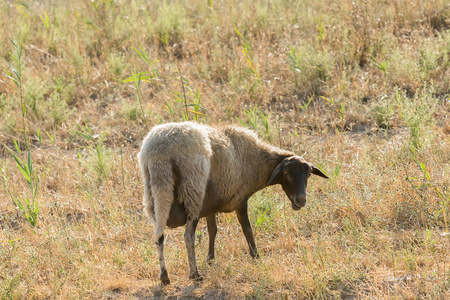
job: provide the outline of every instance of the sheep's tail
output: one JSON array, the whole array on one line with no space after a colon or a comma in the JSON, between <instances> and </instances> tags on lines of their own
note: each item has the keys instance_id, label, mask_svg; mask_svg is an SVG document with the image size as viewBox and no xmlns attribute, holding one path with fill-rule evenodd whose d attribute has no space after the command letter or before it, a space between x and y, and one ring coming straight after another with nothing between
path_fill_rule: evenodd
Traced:
<instances>
[{"instance_id":1,"label":"sheep's tail","mask_svg":"<svg viewBox=\"0 0 450 300\"><path fill-rule=\"evenodd\" d=\"M151 186L150 173L147 164L143 164L142 167L142 172L144 184L144 195L143 199L144 211L149 218L154 225L155 221L154 202L151 191Z\"/></svg>"},{"instance_id":2,"label":"sheep's tail","mask_svg":"<svg viewBox=\"0 0 450 300\"><path fill-rule=\"evenodd\" d=\"M174 162L176 168L178 168L180 174L183 179L177 188L177 194L178 198L177 201L184 204L187 215L188 218L195 219L199 218L202 209L210 171L210 163L209 158L202 154L193 154L191 155L185 154L182 159L177 157Z\"/></svg>"},{"instance_id":3,"label":"sheep's tail","mask_svg":"<svg viewBox=\"0 0 450 300\"><path fill-rule=\"evenodd\" d=\"M155 242L157 243L162 235L169 217L171 207L174 201L174 180L172 167L172 163L169 161L151 161L147 168L151 185L147 185L147 191L144 192L144 201L151 201L150 197L148 200L145 197L149 196L151 191L151 196L153 199L153 206L155 230Z\"/></svg>"}]
</instances>

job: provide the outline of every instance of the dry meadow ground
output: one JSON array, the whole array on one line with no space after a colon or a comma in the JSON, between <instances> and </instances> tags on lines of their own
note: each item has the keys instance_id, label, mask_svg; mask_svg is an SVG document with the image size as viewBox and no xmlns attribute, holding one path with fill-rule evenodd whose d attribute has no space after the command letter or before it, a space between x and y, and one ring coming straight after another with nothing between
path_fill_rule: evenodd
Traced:
<instances>
[{"instance_id":1,"label":"dry meadow ground","mask_svg":"<svg viewBox=\"0 0 450 300\"><path fill-rule=\"evenodd\" d=\"M339 1L285 0L260 1L186 0L151 1L137 0L30 0L0 2L0 208L0 299L241 299L450 299L450 5L448 0ZM293 151L320 166L330 177L329 181L316 177L309 181L307 206L298 212L292 211L281 187L267 188L250 199L250 216L261 258L252 261L235 214L220 214L215 264L207 264L207 233L204 219L198 226L196 247L200 272L206 279L200 283L189 282L182 228L167 231L166 260L172 285L161 288L156 250L152 241L153 228L142 213L142 180L136 158L143 136L156 124L187 119L210 124L236 123L252 128L270 143Z\"/></svg>"}]
</instances>

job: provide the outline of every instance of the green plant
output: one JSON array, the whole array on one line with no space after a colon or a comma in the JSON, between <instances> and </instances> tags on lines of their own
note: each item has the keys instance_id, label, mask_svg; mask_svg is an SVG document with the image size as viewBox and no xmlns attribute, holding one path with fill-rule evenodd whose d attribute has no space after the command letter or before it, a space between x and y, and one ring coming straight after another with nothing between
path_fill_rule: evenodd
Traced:
<instances>
[{"instance_id":1,"label":"green plant","mask_svg":"<svg viewBox=\"0 0 450 300\"><path fill-rule=\"evenodd\" d=\"M246 120L241 120L239 117L235 117L241 122L241 124L253 130L264 133L265 138L269 141L272 141L273 137L269 124L269 115L261 111L260 107L257 105L253 106L251 104L249 109L244 109L243 113L245 114Z\"/></svg>"},{"instance_id":2,"label":"green plant","mask_svg":"<svg viewBox=\"0 0 450 300\"><path fill-rule=\"evenodd\" d=\"M249 205L249 217L255 229L255 231L267 229L271 229L274 224L276 216L281 206L278 202L278 204L271 193L263 191L258 193L252 197L251 201L251 205Z\"/></svg>"},{"instance_id":3,"label":"green plant","mask_svg":"<svg viewBox=\"0 0 450 300\"><path fill-rule=\"evenodd\" d=\"M123 80L119 80L120 82L125 83L133 82L136 93L136 98L138 101L141 115L144 123L148 130L148 124L145 112L143 107L140 90L141 84L143 82L154 83L158 81L156 77L156 68L152 65L157 61L151 61L143 46L139 43L140 50L135 48L133 48L138 55L146 62L151 69L151 72L137 72L135 66L133 71L132 69L132 76L129 77ZM136 112L130 111L131 113L129 118L135 120L136 120L138 115Z\"/></svg>"},{"instance_id":4,"label":"green plant","mask_svg":"<svg viewBox=\"0 0 450 300\"><path fill-rule=\"evenodd\" d=\"M387 70L388 64L387 60L383 59L382 58L381 62L377 61L373 56L371 61L374 66L380 70L385 74L386 74Z\"/></svg>"},{"instance_id":5,"label":"green plant","mask_svg":"<svg viewBox=\"0 0 450 300\"><path fill-rule=\"evenodd\" d=\"M92 43L88 52L91 57L98 55L101 50L102 44L102 40L110 44L114 41L115 37L116 27L116 23L117 15L115 11L118 2L114 0L93 0L88 2L92 10L90 12L90 16L84 18L84 21L87 26L93 28L98 36Z\"/></svg>"},{"instance_id":6,"label":"green plant","mask_svg":"<svg viewBox=\"0 0 450 300\"><path fill-rule=\"evenodd\" d=\"M142 111L140 107L137 107L133 105L126 102L123 102L121 106L120 113L120 115L124 117L129 120L133 121L137 121L141 119L143 119Z\"/></svg>"},{"instance_id":7,"label":"green plant","mask_svg":"<svg viewBox=\"0 0 450 300\"><path fill-rule=\"evenodd\" d=\"M147 121L142 102L140 91L140 89L142 81L150 82L154 78L147 72L138 72L137 73L136 68L132 72L132 76L120 81L124 83L133 82L135 90L136 90L136 97L138 101L141 112L142 118L143 118L143 122L148 130L148 126Z\"/></svg>"},{"instance_id":8,"label":"green plant","mask_svg":"<svg viewBox=\"0 0 450 300\"><path fill-rule=\"evenodd\" d=\"M387 129L391 127L392 120L394 116L394 111L392 107L389 103L379 103L372 108L372 114L378 127L380 128Z\"/></svg>"},{"instance_id":9,"label":"green plant","mask_svg":"<svg viewBox=\"0 0 450 300\"><path fill-rule=\"evenodd\" d=\"M46 83L40 82L40 78L36 77L32 77L27 80L23 87L24 93L25 104L30 113L35 115L39 119L44 119L45 117L46 110L44 107L45 100L44 102L44 96L48 93L49 89Z\"/></svg>"},{"instance_id":10,"label":"green plant","mask_svg":"<svg viewBox=\"0 0 450 300\"><path fill-rule=\"evenodd\" d=\"M309 99L307 103L301 104L300 107L303 111L307 111L308 108L314 97L314 95L312 95Z\"/></svg>"},{"instance_id":11,"label":"green plant","mask_svg":"<svg viewBox=\"0 0 450 300\"><path fill-rule=\"evenodd\" d=\"M52 95L56 93L58 94L62 102L63 102L69 106L73 106L76 102L76 96L75 98L76 88L73 79L69 80L62 76L60 76L56 77L53 87L54 89Z\"/></svg>"},{"instance_id":12,"label":"green plant","mask_svg":"<svg viewBox=\"0 0 450 300\"><path fill-rule=\"evenodd\" d=\"M46 31L46 37L49 44L48 47L51 49L53 46L53 38L54 36L51 24L47 11L45 11L44 14L39 14L39 18L40 18L44 27Z\"/></svg>"},{"instance_id":13,"label":"green plant","mask_svg":"<svg viewBox=\"0 0 450 300\"><path fill-rule=\"evenodd\" d=\"M291 46L290 49L290 54L289 52L288 57L289 59L288 64L291 68L293 70L299 73L301 73L301 71L300 69L302 61L301 52L296 49L295 47Z\"/></svg>"},{"instance_id":14,"label":"green plant","mask_svg":"<svg viewBox=\"0 0 450 300\"><path fill-rule=\"evenodd\" d=\"M417 149L426 143L425 127L432 121L432 115L435 109L436 101L433 97L431 91L425 86L421 91L417 93L411 98L410 98L403 92L396 90L394 96L394 100L397 106L398 113L405 124L408 126L410 135L410 142L413 147Z\"/></svg>"},{"instance_id":15,"label":"green plant","mask_svg":"<svg viewBox=\"0 0 450 300\"><path fill-rule=\"evenodd\" d=\"M147 63L150 68L152 68L151 77L152 78L154 79L156 75L156 69L154 66L155 63L159 61L157 60L151 61L148 55L143 46L142 46L140 42L139 45L140 50L133 47L133 50Z\"/></svg>"},{"instance_id":16,"label":"green plant","mask_svg":"<svg viewBox=\"0 0 450 300\"><path fill-rule=\"evenodd\" d=\"M119 53L110 53L108 56L108 67L111 74L116 78L121 78L122 74L126 67L126 57L123 55Z\"/></svg>"},{"instance_id":17,"label":"green plant","mask_svg":"<svg viewBox=\"0 0 450 300\"><path fill-rule=\"evenodd\" d=\"M26 163L20 158L21 152L20 141L13 140L17 153L16 153L5 145L13 157L19 170L24 178L26 179L29 190L25 194L25 196L15 196L10 194L18 208L31 226L36 227L38 222L40 207L37 197L37 193L39 188L37 173L33 169L33 163L31 157L31 153L28 132L29 134L29 127L26 103L24 98L23 83L23 53L22 40L19 35L17 42L10 40L14 48L14 52L8 52L9 56L14 60L12 64L8 63L10 70L5 68L6 76L13 81L16 86L15 92L18 94L20 101L22 112L22 121L24 140L26 141L27 155Z\"/></svg>"},{"instance_id":18,"label":"green plant","mask_svg":"<svg viewBox=\"0 0 450 300\"><path fill-rule=\"evenodd\" d=\"M40 15L39 16L40 18L43 23L43 24L47 30L48 31L50 27L50 23L48 15L46 11L45 12L44 16Z\"/></svg>"},{"instance_id":19,"label":"green plant","mask_svg":"<svg viewBox=\"0 0 450 300\"><path fill-rule=\"evenodd\" d=\"M22 2L15 4L13 4L19 12L23 15L29 20L30 20L30 16L27 14L26 10L30 10L30 9L26 3Z\"/></svg>"},{"instance_id":20,"label":"green plant","mask_svg":"<svg viewBox=\"0 0 450 300\"><path fill-rule=\"evenodd\" d=\"M310 94L320 95L322 87L329 76L331 67L333 63L332 57L325 51L319 51L310 46L297 48L291 45L287 63L293 71L297 73L294 78L296 87L304 86L309 86Z\"/></svg>"},{"instance_id":21,"label":"green plant","mask_svg":"<svg viewBox=\"0 0 450 300\"><path fill-rule=\"evenodd\" d=\"M441 215L444 222L445 227L448 231L448 220L450 200L450 195L445 187L440 187L437 183L433 181L431 176L428 171L426 164L422 161L420 161L417 154L418 150L411 144L409 148L406 151L408 155L416 165L422 174L422 176L410 176L408 172L405 167L406 180L420 197L423 201L425 207L427 207L428 197L425 195L432 192L436 195L439 200L439 205L437 210L433 212L432 218L438 218L439 215ZM425 213L429 213L426 210Z\"/></svg>"},{"instance_id":22,"label":"green plant","mask_svg":"<svg viewBox=\"0 0 450 300\"><path fill-rule=\"evenodd\" d=\"M83 127L77 124L76 124L79 129L77 133L83 137L92 144L88 147L93 152L94 164L87 164L92 167L97 175L98 182L102 182L106 178L108 177L110 171L108 165L109 159L109 153L104 146L103 143L106 137L107 131L106 131L101 134L94 134L87 124Z\"/></svg>"},{"instance_id":23,"label":"green plant","mask_svg":"<svg viewBox=\"0 0 450 300\"><path fill-rule=\"evenodd\" d=\"M317 28L318 36L319 41L323 41L325 37L325 24L323 22L322 18L319 17L317 21Z\"/></svg>"},{"instance_id":24,"label":"green plant","mask_svg":"<svg viewBox=\"0 0 450 300\"><path fill-rule=\"evenodd\" d=\"M14 202L18 207L22 214L26 219L31 226L36 227L38 222L39 214L40 210L40 206L39 202L37 198L37 194L39 189L39 184L38 177L36 172L33 168L33 164L31 158L31 152L28 145L27 155L27 159L25 163L20 157L21 153L20 142L14 140L15 147L18 154L17 154L12 150L7 147L14 159L19 170L26 181L29 189L24 196L15 196L10 194Z\"/></svg>"},{"instance_id":25,"label":"green plant","mask_svg":"<svg viewBox=\"0 0 450 300\"><path fill-rule=\"evenodd\" d=\"M166 51L170 50L169 49L169 45L179 43L182 38L188 24L188 19L186 15L186 11L183 6L177 5L173 2L169 2L163 1L159 9L158 14L156 17L156 23L153 27L156 34L160 42Z\"/></svg>"},{"instance_id":26,"label":"green plant","mask_svg":"<svg viewBox=\"0 0 450 300\"><path fill-rule=\"evenodd\" d=\"M255 76L257 80L260 85L262 84L261 78L254 66L253 57L253 51L251 43L252 43L250 38L248 35L247 30L244 25L244 35L240 33L240 31L235 27L234 26L235 31L238 35L239 36L242 43L242 49L241 49L244 56L245 57L249 67L249 69L254 76Z\"/></svg>"},{"instance_id":27,"label":"green plant","mask_svg":"<svg viewBox=\"0 0 450 300\"><path fill-rule=\"evenodd\" d=\"M19 286L22 280L25 275L21 272L17 272L14 274L5 276L0 283L0 298L3 299L16 299L20 297L19 291Z\"/></svg>"},{"instance_id":28,"label":"green plant","mask_svg":"<svg viewBox=\"0 0 450 300\"><path fill-rule=\"evenodd\" d=\"M339 107L339 116L341 120L345 118L345 114L346 108L345 101L342 101Z\"/></svg>"},{"instance_id":29,"label":"green plant","mask_svg":"<svg viewBox=\"0 0 450 300\"><path fill-rule=\"evenodd\" d=\"M47 101L45 106L47 107L48 115L51 119L52 120L54 125L59 125L63 122L67 120L69 115L70 115L70 112L67 107L67 103L62 99L61 100L61 95L57 92L53 92L50 96L49 100Z\"/></svg>"},{"instance_id":30,"label":"green plant","mask_svg":"<svg viewBox=\"0 0 450 300\"><path fill-rule=\"evenodd\" d=\"M198 120L199 116L206 116L206 110L201 104L201 92L190 84L189 80L178 71L180 79L180 83L182 88L182 92L174 91L173 94L173 104L171 105L166 101L166 106L173 120L176 121L178 116L181 112L181 117L183 121L190 121L190 114L193 114L192 119L196 121Z\"/></svg>"},{"instance_id":31,"label":"green plant","mask_svg":"<svg viewBox=\"0 0 450 300\"><path fill-rule=\"evenodd\" d=\"M20 35L15 43L11 38L10 41L14 48L14 52L8 52L9 56L12 58L13 62L12 64L7 62L9 68L3 68L6 74L7 78L11 79L16 86L17 87L12 89L19 95L22 117L23 133L26 140L26 131L29 130L29 126L26 126L25 122L28 123L27 110L25 99L23 93L23 82L22 78L23 64L23 53L22 40Z\"/></svg>"}]
</instances>

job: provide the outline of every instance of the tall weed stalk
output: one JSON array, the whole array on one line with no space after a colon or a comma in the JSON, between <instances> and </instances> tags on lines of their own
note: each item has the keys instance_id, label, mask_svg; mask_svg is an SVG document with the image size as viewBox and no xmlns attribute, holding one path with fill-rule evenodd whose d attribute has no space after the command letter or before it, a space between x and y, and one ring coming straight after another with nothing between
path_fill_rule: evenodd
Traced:
<instances>
[{"instance_id":1,"label":"tall weed stalk","mask_svg":"<svg viewBox=\"0 0 450 300\"><path fill-rule=\"evenodd\" d=\"M146 62L148 66L151 70L150 72L137 72L136 67L132 71L132 75L129 77L119 81L123 83L128 83L132 82L136 91L136 98L138 101L139 107L142 115L143 121L148 131L148 124L146 116L144 110L140 90L142 82L154 83L158 81L156 77L157 70L154 66L155 61L151 61L147 53L141 44L139 44L139 49L133 47L133 48L140 58Z\"/></svg>"},{"instance_id":2,"label":"tall weed stalk","mask_svg":"<svg viewBox=\"0 0 450 300\"><path fill-rule=\"evenodd\" d=\"M248 37L246 28L244 26L244 35L235 27L234 26L235 31L238 35L242 43L242 52L248 64L250 72L254 75L260 85L262 84L261 78L254 66L253 53L251 42L251 39Z\"/></svg>"},{"instance_id":3,"label":"tall weed stalk","mask_svg":"<svg viewBox=\"0 0 450 300\"><path fill-rule=\"evenodd\" d=\"M22 152L20 145L20 141L13 140L16 152L5 145L5 147L9 150L15 161L17 167L25 180L27 181L28 189L23 196L14 196L11 192L10 194L13 199L13 201L31 226L36 227L38 222L40 206L37 196L39 188L39 182L37 174L33 167L33 163L31 157L31 152L29 140L29 126L26 103L23 93L23 50L21 37L19 36L16 43L10 39L14 49L14 51L8 53L12 60L12 63L6 62L8 64L8 68L3 68L5 72L6 77L13 81L15 86L14 90L19 97L21 109L23 132L24 139L26 143L27 155L26 162L21 158Z\"/></svg>"},{"instance_id":4,"label":"tall weed stalk","mask_svg":"<svg viewBox=\"0 0 450 300\"><path fill-rule=\"evenodd\" d=\"M190 121L190 115L192 115L192 120L197 121L200 116L206 116L206 108L201 105L201 94L200 90L193 87L187 78L178 71L180 79L180 83L182 88L182 92L174 91L173 96L174 94L172 105L167 102L166 101L166 105L171 116L174 121L176 121L177 117L180 113L176 112L179 110L183 121Z\"/></svg>"},{"instance_id":5,"label":"tall weed stalk","mask_svg":"<svg viewBox=\"0 0 450 300\"><path fill-rule=\"evenodd\" d=\"M76 132L92 144L88 148L92 150L95 154L96 161L94 165L94 169L97 174L97 178L98 182L102 182L106 178L108 174L107 167L105 159L105 150L103 144L106 137L107 131L100 135L98 134L94 134L87 124L83 127L77 124L76 124L79 129L81 129Z\"/></svg>"}]
</instances>

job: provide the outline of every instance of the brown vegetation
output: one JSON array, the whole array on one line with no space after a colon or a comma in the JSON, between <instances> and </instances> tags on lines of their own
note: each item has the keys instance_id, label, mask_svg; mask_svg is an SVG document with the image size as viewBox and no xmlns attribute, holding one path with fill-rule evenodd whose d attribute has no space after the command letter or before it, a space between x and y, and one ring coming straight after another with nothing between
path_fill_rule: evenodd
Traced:
<instances>
[{"instance_id":1,"label":"brown vegetation","mask_svg":"<svg viewBox=\"0 0 450 300\"><path fill-rule=\"evenodd\" d=\"M450 297L450 190L450 145L449 126L450 104L450 9L447 1L325 1L201 1L197 0L151 1L13 1L0 2L0 53L3 69L0 75L0 298L170 298L174 297L229 298L422 298L445 299ZM215 265L207 265L206 223L200 223L196 235L199 271L206 277L202 284L189 282L181 229L167 230L166 265L173 278L171 287L159 287L157 254L152 240L153 228L142 215L142 181L136 157L140 142L154 124L185 119L211 124L243 123L271 143L297 153L314 162L331 175L329 181L310 179L307 206L299 212L292 211L281 189L270 188L254 196L249 203L250 215L261 257L257 262L249 258L246 244L234 215L220 215Z\"/></svg>"}]
</instances>

